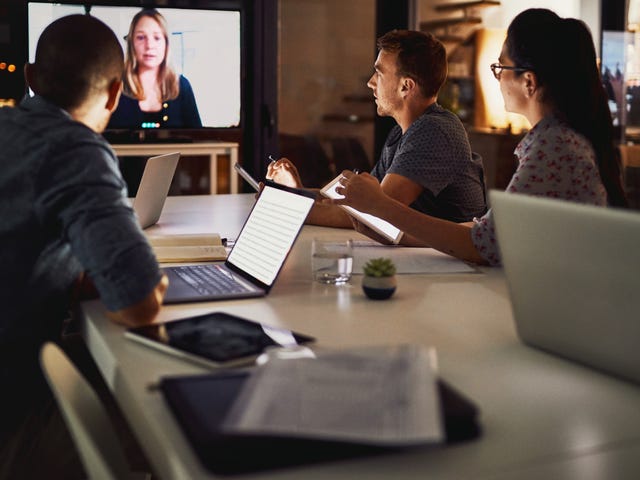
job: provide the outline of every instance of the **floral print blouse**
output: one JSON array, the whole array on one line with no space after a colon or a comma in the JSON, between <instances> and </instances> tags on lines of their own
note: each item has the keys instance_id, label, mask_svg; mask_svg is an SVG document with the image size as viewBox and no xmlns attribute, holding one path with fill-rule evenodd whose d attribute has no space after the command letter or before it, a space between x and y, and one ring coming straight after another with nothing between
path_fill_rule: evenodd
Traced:
<instances>
[{"instance_id":1,"label":"floral print blouse","mask_svg":"<svg viewBox=\"0 0 640 480\"><path fill-rule=\"evenodd\" d=\"M607 204L607 195L597 168L595 153L590 142L583 136L553 116L547 116L535 125L516 147L515 151L519 164L506 190L507 192L562 199L578 202L603 206ZM475 218L472 230L472 240L480 255L492 265L500 265L501 259L496 237L492 209L480 219Z\"/></svg>"}]
</instances>

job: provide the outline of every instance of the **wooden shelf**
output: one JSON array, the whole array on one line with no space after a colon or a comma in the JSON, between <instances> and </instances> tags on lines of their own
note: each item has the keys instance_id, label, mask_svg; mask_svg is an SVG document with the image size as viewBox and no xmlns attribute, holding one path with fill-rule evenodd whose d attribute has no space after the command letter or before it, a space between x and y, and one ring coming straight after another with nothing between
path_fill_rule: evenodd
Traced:
<instances>
[{"instance_id":1,"label":"wooden shelf","mask_svg":"<svg viewBox=\"0 0 640 480\"><path fill-rule=\"evenodd\" d=\"M453 3L441 4L435 6L434 9L437 11L452 11L463 10L469 8L477 8L484 7L499 6L502 2L495 0L475 0L473 1L466 1Z\"/></svg>"},{"instance_id":2,"label":"wooden shelf","mask_svg":"<svg viewBox=\"0 0 640 480\"><path fill-rule=\"evenodd\" d=\"M454 26L471 25L476 25L482 23L482 19L478 17L461 17L459 18L452 18L432 20L428 21L424 21L420 23L420 29L424 31L430 31L442 28L447 29Z\"/></svg>"},{"instance_id":3,"label":"wooden shelf","mask_svg":"<svg viewBox=\"0 0 640 480\"><path fill-rule=\"evenodd\" d=\"M436 36L441 42L446 43L460 44L466 41L466 37L458 36L460 35L446 34L442 34L440 35L436 35Z\"/></svg>"},{"instance_id":4,"label":"wooden shelf","mask_svg":"<svg viewBox=\"0 0 640 480\"><path fill-rule=\"evenodd\" d=\"M352 123L353 124L374 122L374 116L372 115L341 114L326 114L322 116L323 121L338 122Z\"/></svg>"}]
</instances>

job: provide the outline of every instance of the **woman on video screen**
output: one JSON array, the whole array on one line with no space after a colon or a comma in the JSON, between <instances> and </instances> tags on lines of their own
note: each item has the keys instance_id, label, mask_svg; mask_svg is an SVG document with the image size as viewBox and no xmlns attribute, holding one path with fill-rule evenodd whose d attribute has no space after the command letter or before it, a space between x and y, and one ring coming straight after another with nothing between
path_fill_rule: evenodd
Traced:
<instances>
[{"instance_id":1,"label":"woman on video screen","mask_svg":"<svg viewBox=\"0 0 640 480\"><path fill-rule=\"evenodd\" d=\"M169 40L166 19L155 9L143 9L133 17L126 40L126 55L123 91L118 107L112 116L108 128L196 128L202 125L192 88L188 80L182 75L177 75L168 63L169 51Z\"/></svg>"}]
</instances>

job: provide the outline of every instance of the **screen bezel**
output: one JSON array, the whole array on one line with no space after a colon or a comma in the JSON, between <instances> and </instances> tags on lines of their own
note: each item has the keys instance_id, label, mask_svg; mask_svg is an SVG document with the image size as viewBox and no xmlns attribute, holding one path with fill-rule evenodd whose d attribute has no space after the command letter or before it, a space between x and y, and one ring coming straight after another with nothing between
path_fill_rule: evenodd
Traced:
<instances>
[{"instance_id":1,"label":"screen bezel","mask_svg":"<svg viewBox=\"0 0 640 480\"><path fill-rule=\"evenodd\" d=\"M178 9L183 10L208 10L237 11L240 15L240 114L238 126L220 127L210 127L187 128L175 127L151 129L135 128L109 128L103 132L104 137L111 143L138 143L198 141L239 139L247 124L247 100L250 96L249 92L251 85L247 81L248 75L247 71L250 64L252 45L247 27L247 12L244 0L190 0L188 6L181 0L148 1L142 2L138 0L98 0L89 2L84 0L58 0L54 2L46 0L25 0L23 13L25 29L24 52L24 58L28 60L29 56L29 43L28 36L29 18L28 13L30 4L49 4L53 3L67 5L115 7L156 8L160 10Z\"/></svg>"}]
</instances>

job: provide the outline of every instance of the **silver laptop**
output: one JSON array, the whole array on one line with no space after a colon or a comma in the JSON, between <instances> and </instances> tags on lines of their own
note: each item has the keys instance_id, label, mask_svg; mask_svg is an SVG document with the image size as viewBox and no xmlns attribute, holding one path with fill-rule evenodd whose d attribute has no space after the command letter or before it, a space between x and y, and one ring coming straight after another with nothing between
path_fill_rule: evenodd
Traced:
<instances>
[{"instance_id":1,"label":"silver laptop","mask_svg":"<svg viewBox=\"0 0 640 480\"><path fill-rule=\"evenodd\" d=\"M490 197L518 334L524 343L633 381L640 382L640 213L578 204L571 202L492 191Z\"/></svg>"},{"instance_id":2,"label":"silver laptop","mask_svg":"<svg viewBox=\"0 0 640 480\"><path fill-rule=\"evenodd\" d=\"M140 224L143 229L154 225L158 220L160 216L177 166L180 155L178 152L151 157L147 160L137 193L132 205L137 215Z\"/></svg>"},{"instance_id":3,"label":"silver laptop","mask_svg":"<svg viewBox=\"0 0 640 480\"><path fill-rule=\"evenodd\" d=\"M169 286L164 299L164 303L178 303L264 296L270 291L295 241L314 202L315 193L293 189L269 181L255 203L226 261L222 264L205 264L168 267L164 269L169 279Z\"/></svg>"}]
</instances>

